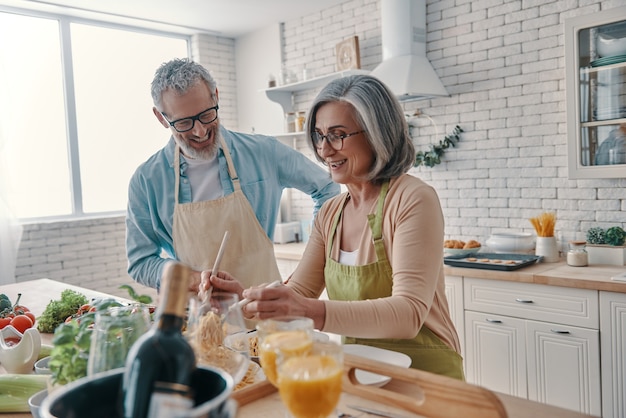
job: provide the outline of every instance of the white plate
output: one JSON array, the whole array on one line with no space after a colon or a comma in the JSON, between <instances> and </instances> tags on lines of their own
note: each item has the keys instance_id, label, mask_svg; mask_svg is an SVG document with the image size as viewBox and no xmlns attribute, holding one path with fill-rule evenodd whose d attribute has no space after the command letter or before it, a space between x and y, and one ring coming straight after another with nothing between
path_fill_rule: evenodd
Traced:
<instances>
[{"instance_id":1,"label":"white plate","mask_svg":"<svg viewBox=\"0 0 626 418\"><path fill-rule=\"evenodd\" d=\"M224 345L229 348L236 351L248 351L249 353L251 343L255 339L257 335L257 331L255 330L244 334L232 335L227 336L224 341ZM326 334L321 332L314 331L313 339L317 341L328 341L330 337ZM258 362L258 356L253 356L250 352L250 358L253 360Z\"/></svg>"},{"instance_id":2,"label":"white plate","mask_svg":"<svg viewBox=\"0 0 626 418\"><path fill-rule=\"evenodd\" d=\"M357 344L345 344L343 347L344 353L355 355L374 360L402 367L407 368L411 365L411 358L406 354L380 348ZM355 375L360 384L380 387L391 381L390 377L369 372L357 369Z\"/></svg>"}]
</instances>

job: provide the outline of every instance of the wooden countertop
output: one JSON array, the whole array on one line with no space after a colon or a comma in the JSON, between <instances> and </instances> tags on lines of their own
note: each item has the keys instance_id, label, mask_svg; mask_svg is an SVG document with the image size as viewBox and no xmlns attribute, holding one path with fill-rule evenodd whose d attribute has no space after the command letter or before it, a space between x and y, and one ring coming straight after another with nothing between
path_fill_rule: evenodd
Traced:
<instances>
[{"instance_id":1,"label":"wooden countertop","mask_svg":"<svg viewBox=\"0 0 626 418\"><path fill-rule=\"evenodd\" d=\"M626 281L617 281L610 278L621 273L626 273L626 266L606 265L591 265L584 267L572 267L567 265L565 261L554 263L538 263L513 271L506 271L444 266L444 271L447 276L459 276L486 279L542 284L557 286L626 293ZM274 247L276 259L299 260L306 247L306 243L291 243L289 244L276 244Z\"/></svg>"}]
</instances>

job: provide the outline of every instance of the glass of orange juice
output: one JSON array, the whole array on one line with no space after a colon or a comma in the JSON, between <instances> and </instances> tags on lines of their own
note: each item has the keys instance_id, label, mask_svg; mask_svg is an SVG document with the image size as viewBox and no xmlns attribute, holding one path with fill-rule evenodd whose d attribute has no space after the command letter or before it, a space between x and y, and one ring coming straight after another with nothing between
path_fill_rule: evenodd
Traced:
<instances>
[{"instance_id":1,"label":"glass of orange juice","mask_svg":"<svg viewBox=\"0 0 626 418\"><path fill-rule=\"evenodd\" d=\"M315 340L309 352L303 355L291 355L280 352L277 355L277 373L279 394L283 402L294 418L325 418L334 413L342 391L343 361L343 351L340 345L332 341L320 342Z\"/></svg>"},{"instance_id":2,"label":"glass of orange juice","mask_svg":"<svg viewBox=\"0 0 626 418\"><path fill-rule=\"evenodd\" d=\"M257 326L259 361L268 380L275 386L277 386L276 370L276 359L277 353L284 353L288 355L296 355L303 354L309 351L313 342L313 320L309 318L296 316L282 316L260 321Z\"/></svg>"}]
</instances>

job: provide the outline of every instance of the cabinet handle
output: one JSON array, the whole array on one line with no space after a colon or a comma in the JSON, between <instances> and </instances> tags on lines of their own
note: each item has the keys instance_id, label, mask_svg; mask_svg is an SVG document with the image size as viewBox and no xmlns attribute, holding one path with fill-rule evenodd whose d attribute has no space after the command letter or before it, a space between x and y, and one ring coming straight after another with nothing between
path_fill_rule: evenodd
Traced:
<instances>
[{"instance_id":1,"label":"cabinet handle","mask_svg":"<svg viewBox=\"0 0 626 418\"><path fill-rule=\"evenodd\" d=\"M502 323L502 321L497 319L494 319L486 318L486 321L492 323Z\"/></svg>"},{"instance_id":2,"label":"cabinet handle","mask_svg":"<svg viewBox=\"0 0 626 418\"><path fill-rule=\"evenodd\" d=\"M557 334L570 334L570 332L566 330L559 330L551 329L551 332Z\"/></svg>"},{"instance_id":3,"label":"cabinet handle","mask_svg":"<svg viewBox=\"0 0 626 418\"><path fill-rule=\"evenodd\" d=\"M534 303L533 300L529 299L515 298L516 302L520 303L529 304Z\"/></svg>"}]
</instances>

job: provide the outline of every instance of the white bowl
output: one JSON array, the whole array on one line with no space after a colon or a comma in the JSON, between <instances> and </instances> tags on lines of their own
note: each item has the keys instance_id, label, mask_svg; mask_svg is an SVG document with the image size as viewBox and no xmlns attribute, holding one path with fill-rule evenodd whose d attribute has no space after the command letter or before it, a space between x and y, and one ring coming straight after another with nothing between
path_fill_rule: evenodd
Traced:
<instances>
[{"instance_id":1,"label":"white bowl","mask_svg":"<svg viewBox=\"0 0 626 418\"><path fill-rule=\"evenodd\" d=\"M528 253L535 249L535 244L534 235L530 233L500 232L502 233L493 233L486 242L486 244L490 250L496 253Z\"/></svg>"},{"instance_id":2,"label":"white bowl","mask_svg":"<svg viewBox=\"0 0 626 418\"><path fill-rule=\"evenodd\" d=\"M598 54L602 57L616 56L621 55L626 55L626 37L621 37L621 38L610 36L612 35L600 33L602 34L598 34L597 39L596 46Z\"/></svg>"},{"instance_id":3,"label":"white bowl","mask_svg":"<svg viewBox=\"0 0 626 418\"><path fill-rule=\"evenodd\" d=\"M36 393L29 398L28 402L31 413L34 418L40 418L41 416L39 412L42 403L47 396L49 392L45 389Z\"/></svg>"},{"instance_id":4,"label":"white bowl","mask_svg":"<svg viewBox=\"0 0 626 418\"><path fill-rule=\"evenodd\" d=\"M460 256L469 256L475 254L481 250L481 247L477 247L473 248L465 249L447 248L444 248L444 255L449 256L449 255Z\"/></svg>"},{"instance_id":5,"label":"white bowl","mask_svg":"<svg viewBox=\"0 0 626 418\"><path fill-rule=\"evenodd\" d=\"M42 358L36 362L35 362L34 366L36 374L51 374L51 372L49 366L50 356L45 356L47 357Z\"/></svg>"},{"instance_id":6,"label":"white bowl","mask_svg":"<svg viewBox=\"0 0 626 418\"><path fill-rule=\"evenodd\" d=\"M344 344L343 349L344 353L355 355L374 360L402 367L406 368L410 367L412 361L410 357L406 354L370 346L357 344ZM380 387L391 381L390 377L356 369L355 376L360 384Z\"/></svg>"}]
</instances>

